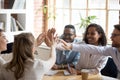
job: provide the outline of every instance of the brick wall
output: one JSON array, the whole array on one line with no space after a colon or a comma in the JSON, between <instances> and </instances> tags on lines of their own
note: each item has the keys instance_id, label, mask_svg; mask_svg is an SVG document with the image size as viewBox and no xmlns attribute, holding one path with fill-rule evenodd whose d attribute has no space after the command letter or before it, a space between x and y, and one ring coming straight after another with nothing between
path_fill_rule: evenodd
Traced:
<instances>
[{"instance_id":1,"label":"brick wall","mask_svg":"<svg viewBox=\"0 0 120 80\"><path fill-rule=\"evenodd\" d=\"M35 36L38 36L42 31L43 33L43 14L41 13L43 13L41 9L41 7L43 3L44 0L34 0L34 28Z\"/></svg>"}]
</instances>

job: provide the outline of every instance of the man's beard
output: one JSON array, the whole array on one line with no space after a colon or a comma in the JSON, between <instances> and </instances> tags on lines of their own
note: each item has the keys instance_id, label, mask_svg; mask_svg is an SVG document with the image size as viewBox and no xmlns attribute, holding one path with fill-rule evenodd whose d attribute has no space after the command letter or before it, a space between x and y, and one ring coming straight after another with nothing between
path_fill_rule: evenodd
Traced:
<instances>
[{"instance_id":1,"label":"man's beard","mask_svg":"<svg viewBox=\"0 0 120 80\"><path fill-rule=\"evenodd\" d=\"M112 48L113 47L119 48L120 46L120 44L112 44Z\"/></svg>"}]
</instances>

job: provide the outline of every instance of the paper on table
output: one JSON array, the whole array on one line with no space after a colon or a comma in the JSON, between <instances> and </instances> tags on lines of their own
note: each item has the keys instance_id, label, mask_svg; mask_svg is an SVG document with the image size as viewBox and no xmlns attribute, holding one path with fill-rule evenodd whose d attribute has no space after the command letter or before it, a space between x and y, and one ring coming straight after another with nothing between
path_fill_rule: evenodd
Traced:
<instances>
[{"instance_id":1,"label":"paper on table","mask_svg":"<svg viewBox=\"0 0 120 80\"><path fill-rule=\"evenodd\" d=\"M64 75L72 75L66 70L64 70Z\"/></svg>"},{"instance_id":2,"label":"paper on table","mask_svg":"<svg viewBox=\"0 0 120 80\"><path fill-rule=\"evenodd\" d=\"M55 73L59 73L58 72L57 70L50 70L46 73L44 74L50 76L57 74Z\"/></svg>"}]
</instances>

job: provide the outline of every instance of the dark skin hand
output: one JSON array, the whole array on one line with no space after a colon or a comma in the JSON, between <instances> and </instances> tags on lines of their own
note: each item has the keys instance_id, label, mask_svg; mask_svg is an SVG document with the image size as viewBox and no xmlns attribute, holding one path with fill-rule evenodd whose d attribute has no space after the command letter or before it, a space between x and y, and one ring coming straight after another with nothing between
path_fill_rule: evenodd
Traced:
<instances>
[{"instance_id":1,"label":"dark skin hand","mask_svg":"<svg viewBox=\"0 0 120 80\"><path fill-rule=\"evenodd\" d=\"M63 65L61 65L53 64L55 65L51 68L54 70L64 69L68 69L68 65L67 64ZM74 65L72 64L69 65L72 67L74 67Z\"/></svg>"},{"instance_id":2,"label":"dark skin hand","mask_svg":"<svg viewBox=\"0 0 120 80\"><path fill-rule=\"evenodd\" d=\"M80 71L75 69L76 68L70 67L68 69L69 73L76 75L81 75L81 72Z\"/></svg>"}]
</instances>

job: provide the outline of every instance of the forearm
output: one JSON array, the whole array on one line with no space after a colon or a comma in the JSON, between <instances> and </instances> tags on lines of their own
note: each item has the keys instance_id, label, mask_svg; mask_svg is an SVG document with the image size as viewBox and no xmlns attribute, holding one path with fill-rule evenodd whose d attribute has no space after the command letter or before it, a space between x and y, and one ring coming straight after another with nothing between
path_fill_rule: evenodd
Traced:
<instances>
[{"instance_id":1,"label":"forearm","mask_svg":"<svg viewBox=\"0 0 120 80\"><path fill-rule=\"evenodd\" d=\"M66 64L61 64L56 66L58 67L56 68L61 69L68 69L68 65ZM74 65L73 64L69 64L71 68L72 66L74 69Z\"/></svg>"},{"instance_id":2,"label":"forearm","mask_svg":"<svg viewBox=\"0 0 120 80\"><path fill-rule=\"evenodd\" d=\"M50 56L48 60L46 61L45 62L45 67L49 67L49 69L52 68L55 63L56 59L56 51L54 46L52 46L50 50Z\"/></svg>"},{"instance_id":3,"label":"forearm","mask_svg":"<svg viewBox=\"0 0 120 80\"><path fill-rule=\"evenodd\" d=\"M54 65L56 60L56 50L54 46L51 46L50 57L49 61L50 60L52 62L51 65Z\"/></svg>"},{"instance_id":4,"label":"forearm","mask_svg":"<svg viewBox=\"0 0 120 80\"><path fill-rule=\"evenodd\" d=\"M98 74L100 71L97 69L88 69L90 74Z\"/></svg>"},{"instance_id":5,"label":"forearm","mask_svg":"<svg viewBox=\"0 0 120 80\"><path fill-rule=\"evenodd\" d=\"M58 50L71 50L72 48L72 44L70 43L64 43L66 44L62 43L58 43L56 47Z\"/></svg>"}]
</instances>

